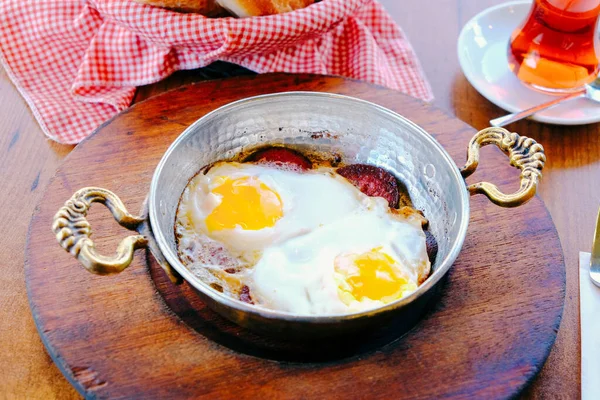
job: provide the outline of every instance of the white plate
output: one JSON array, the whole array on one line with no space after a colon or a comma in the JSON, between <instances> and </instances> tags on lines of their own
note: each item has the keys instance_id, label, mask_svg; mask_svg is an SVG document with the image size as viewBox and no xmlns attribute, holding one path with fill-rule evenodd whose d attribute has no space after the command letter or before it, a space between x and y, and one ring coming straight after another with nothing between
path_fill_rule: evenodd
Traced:
<instances>
[{"instance_id":1,"label":"white plate","mask_svg":"<svg viewBox=\"0 0 600 400\"><path fill-rule=\"evenodd\" d=\"M509 70L507 54L508 44L511 33L526 17L531 6L531 1L516 1L502 4L485 10L470 20L463 28L458 40L458 56L461 67L467 79L477 91L490 101L500 107L511 112L520 111L556 98L555 96L541 93L527 87ZM560 104L548 110L536 114L531 118L540 122L563 125L574 125L600 122L600 104L587 99L581 98Z\"/></svg>"}]
</instances>

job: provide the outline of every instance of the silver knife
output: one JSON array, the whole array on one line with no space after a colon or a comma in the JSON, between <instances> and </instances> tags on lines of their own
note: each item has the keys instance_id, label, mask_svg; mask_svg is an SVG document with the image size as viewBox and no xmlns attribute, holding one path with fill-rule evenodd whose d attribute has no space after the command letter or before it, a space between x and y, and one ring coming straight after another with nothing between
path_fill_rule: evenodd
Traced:
<instances>
[{"instance_id":1,"label":"silver knife","mask_svg":"<svg viewBox=\"0 0 600 400\"><path fill-rule=\"evenodd\" d=\"M596 286L600 287L600 209L599 211L595 231L595 233L592 248L590 266L590 277L593 282Z\"/></svg>"}]
</instances>

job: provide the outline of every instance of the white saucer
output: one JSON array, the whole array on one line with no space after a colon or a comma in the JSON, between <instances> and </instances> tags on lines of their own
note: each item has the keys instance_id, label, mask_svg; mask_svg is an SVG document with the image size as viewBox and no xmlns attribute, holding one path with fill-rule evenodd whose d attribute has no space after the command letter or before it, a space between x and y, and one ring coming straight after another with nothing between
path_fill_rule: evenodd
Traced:
<instances>
[{"instance_id":1,"label":"white saucer","mask_svg":"<svg viewBox=\"0 0 600 400\"><path fill-rule=\"evenodd\" d=\"M490 101L500 107L511 112L520 111L556 98L556 96L543 94L527 87L509 70L507 54L509 38L512 32L526 17L531 6L531 1L515 1L502 4L485 10L470 20L463 28L458 40L458 56L461 67L467 79L477 91ZM540 122L563 125L574 125L600 122L600 104L587 99L581 98L562 103L548 110L536 114L531 118Z\"/></svg>"}]
</instances>

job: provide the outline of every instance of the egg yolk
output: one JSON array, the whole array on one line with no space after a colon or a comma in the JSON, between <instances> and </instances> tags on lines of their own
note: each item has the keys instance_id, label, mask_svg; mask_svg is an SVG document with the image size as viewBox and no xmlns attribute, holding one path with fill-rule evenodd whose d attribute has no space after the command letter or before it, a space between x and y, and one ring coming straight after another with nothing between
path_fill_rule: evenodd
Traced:
<instances>
[{"instance_id":1,"label":"egg yolk","mask_svg":"<svg viewBox=\"0 0 600 400\"><path fill-rule=\"evenodd\" d=\"M258 179L254 177L244 177L232 179L225 177L220 185L213 189L212 193L220 197L221 201L206 218L206 225L209 232L227 229L233 229L238 225L245 230L258 230L269 227L273 227L278 220L283 216L283 205L279 195Z\"/></svg>"},{"instance_id":2,"label":"egg yolk","mask_svg":"<svg viewBox=\"0 0 600 400\"><path fill-rule=\"evenodd\" d=\"M368 299L388 303L403 297L405 293L414 291L418 286L402 275L397 261L387 254L381 251L381 248L376 248L364 253L338 256L335 262L335 270L338 274L338 293L341 300L347 305L354 301L362 301Z\"/></svg>"}]
</instances>

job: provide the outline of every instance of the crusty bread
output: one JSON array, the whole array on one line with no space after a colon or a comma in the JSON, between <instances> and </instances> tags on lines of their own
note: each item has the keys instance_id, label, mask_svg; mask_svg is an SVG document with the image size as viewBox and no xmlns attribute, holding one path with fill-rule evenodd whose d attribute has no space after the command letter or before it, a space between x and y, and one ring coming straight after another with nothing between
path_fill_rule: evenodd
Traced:
<instances>
[{"instance_id":1,"label":"crusty bread","mask_svg":"<svg viewBox=\"0 0 600 400\"><path fill-rule=\"evenodd\" d=\"M316 0L216 0L221 6L229 11L234 15L240 17L259 16L283 13L306 7L314 3Z\"/></svg>"},{"instance_id":2,"label":"crusty bread","mask_svg":"<svg viewBox=\"0 0 600 400\"><path fill-rule=\"evenodd\" d=\"M207 16L223 16L226 10L235 16L242 17L258 16L278 14L287 12L306 7L314 3L316 0L133 0L139 3L166 8L178 11L198 13Z\"/></svg>"},{"instance_id":3,"label":"crusty bread","mask_svg":"<svg viewBox=\"0 0 600 400\"><path fill-rule=\"evenodd\" d=\"M217 4L216 0L135 0L136 2L170 9L177 11L190 12L198 13L207 16L215 16L222 15L225 10Z\"/></svg>"}]
</instances>

